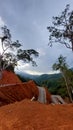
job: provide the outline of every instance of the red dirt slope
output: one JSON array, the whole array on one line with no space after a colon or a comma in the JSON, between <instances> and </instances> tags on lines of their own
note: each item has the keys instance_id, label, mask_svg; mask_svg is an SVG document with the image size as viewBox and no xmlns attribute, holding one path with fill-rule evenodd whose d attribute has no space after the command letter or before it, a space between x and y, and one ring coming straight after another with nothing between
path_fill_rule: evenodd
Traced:
<instances>
[{"instance_id":1,"label":"red dirt slope","mask_svg":"<svg viewBox=\"0 0 73 130\"><path fill-rule=\"evenodd\" d=\"M23 83L19 80L19 79L14 73L6 71L3 72L3 77L0 81L0 84L3 85L5 84L9 86L4 86L0 87L0 106L1 106L12 103L18 101L20 101L26 98L30 99L34 96L35 96L37 100L39 93L39 92L36 84L32 81L27 82ZM46 90L46 97L49 104L51 100L50 95L47 89ZM8 84L12 84L13 85L8 85Z\"/></svg>"},{"instance_id":2,"label":"red dirt slope","mask_svg":"<svg viewBox=\"0 0 73 130\"><path fill-rule=\"evenodd\" d=\"M17 84L12 86L0 87L0 106L15 102L16 101L20 101L26 98L31 99L33 96L37 98L35 99L38 99L39 92L37 87L35 83L32 81L28 81L30 82L26 82L22 84ZM49 104L51 100L49 92L46 90L46 95L48 102Z\"/></svg>"},{"instance_id":3,"label":"red dirt slope","mask_svg":"<svg viewBox=\"0 0 73 130\"><path fill-rule=\"evenodd\" d=\"M24 101L14 103L14 104L4 106L0 108L0 130L73 130L73 104L67 105L46 105L36 102L32 102L29 100L22 100Z\"/></svg>"},{"instance_id":4,"label":"red dirt slope","mask_svg":"<svg viewBox=\"0 0 73 130\"><path fill-rule=\"evenodd\" d=\"M34 95L38 97L38 89L33 81L32 82L30 81L28 82L27 82L23 84L16 84L12 86L0 87L0 106L15 102L16 101L20 101L26 98L27 98L31 99Z\"/></svg>"},{"instance_id":5,"label":"red dirt slope","mask_svg":"<svg viewBox=\"0 0 73 130\"><path fill-rule=\"evenodd\" d=\"M0 85L3 84L8 84L21 83L21 81L19 79L13 72L4 70L2 73L2 79L0 79Z\"/></svg>"}]
</instances>

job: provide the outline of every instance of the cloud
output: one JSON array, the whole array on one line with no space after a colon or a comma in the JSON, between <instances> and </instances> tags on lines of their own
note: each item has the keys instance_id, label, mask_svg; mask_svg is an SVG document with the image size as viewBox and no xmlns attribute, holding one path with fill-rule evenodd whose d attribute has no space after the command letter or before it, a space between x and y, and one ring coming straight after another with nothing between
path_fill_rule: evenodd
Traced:
<instances>
[{"instance_id":1,"label":"cloud","mask_svg":"<svg viewBox=\"0 0 73 130\"><path fill-rule=\"evenodd\" d=\"M5 23L1 16L0 17L0 36L2 36L2 32L1 27L2 27L6 24Z\"/></svg>"},{"instance_id":2,"label":"cloud","mask_svg":"<svg viewBox=\"0 0 73 130\"><path fill-rule=\"evenodd\" d=\"M5 24L5 22L3 20L1 16L0 17L0 27L4 26Z\"/></svg>"},{"instance_id":3,"label":"cloud","mask_svg":"<svg viewBox=\"0 0 73 130\"><path fill-rule=\"evenodd\" d=\"M0 28L3 26L5 25L5 23L0 15ZM1 39L0 40L0 55L2 52L2 48L1 43ZM0 31L0 38L2 35L2 33L1 28Z\"/></svg>"},{"instance_id":4,"label":"cloud","mask_svg":"<svg viewBox=\"0 0 73 130\"><path fill-rule=\"evenodd\" d=\"M45 56L45 54L46 54L44 49L42 48L37 48L37 52L39 52L39 56L42 57L40 56Z\"/></svg>"},{"instance_id":5,"label":"cloud","mask_svg":"<svg viewBox=\"0 0 73 130\"><path fill-rule=\"evenodd\" d=\"M60 12L65 8L66 4L70 2L71 6L73 6L73 0L63 0L60 2L57 1L59 0L56 0L56 2L52 0L32 0L33 1L27 0L22 0L23 2L17 0L13 1L9 0L6 1L2 0L0 7L0 13L2 17L0 17L0 26L4 25L6 23L11 31L13 32L12 37L12 38L17 39L20 41L24 48L22 49L32 49L30 48L37 50L39 53L39 57L36 59L34 59L36 62L38 66L33 68L31 64L21 64L18 68L23 71L29 73L35 74L48 73L52 73L52 65L56 62L61 53L62 55L67 57L67 61L69 65L69 66L73 66L73 56L72 52L62 45L58 44L53 44L53 46L51 49L48 45L49 39L48 41L49 34L47 28L47 26L50 26L52 21L52 16L56 16L60 13L57 12ZM5 22L2 20L5 19Z\"/></svg>"},{"instance_id":6,"label":"cloud","mask_svg":"<svg viewBox=\"0 0 73 130\"><path fill-rule=\"evenodd\" d=\"M29 63L25 63L22 61L18 61L18 67L17 65L15 69L18 70L25 71L25 70L30 68L30 64Z\"/></svg>"},{"instance_id":7,"label":"cloud","mask_svg":"<svg viewBox=\"0 0 73 130\"><path fill-rule=\"evenodd\" d=\"M25 70L26 73L33 75L40 75L44 73L38 71L37 73L37 71L29 70Z\"/></svg>"}]
</instances>

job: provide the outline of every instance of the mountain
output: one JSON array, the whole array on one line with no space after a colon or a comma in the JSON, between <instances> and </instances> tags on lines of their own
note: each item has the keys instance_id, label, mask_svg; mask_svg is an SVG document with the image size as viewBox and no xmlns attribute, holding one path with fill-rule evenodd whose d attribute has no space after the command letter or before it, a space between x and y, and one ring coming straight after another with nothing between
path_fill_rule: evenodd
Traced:
<instances>
[{"instance_id":1,"label":"mountain","mask_svg":"<svg viewBox=\"0 0 73 130\"><path fill-rule=\"evenodd\" d=\"M59 74L44 74L39 76L35 79L38 84L40 84L40 81L42 83L44 81L50 80L54 80L60 78L61 76L60 72Z\"/></svg>"},{"instance_id":2,"label":"mountain","mask_svg":"<svg viewBox=\"0 0 73 130\"><path fill-rule=\"evenodd\" d=\"M32 75L27 73L21 72L16 72L16 74L20 76L20 77L25 79L26 80L35 80L40 76L38 75Z\"/></svg>"},{"instance_id":3,"label":"mountain","mask_svg":"<svg viewBox=\"0 0 73 130\"><path fill-rule=\"evenodd\" d=\"M61 76L60 72L59 74L47 74L37 75L33 75L21 72L17 72L18 76L19 75L27 81L28 80L33 80L37 83L39 84L44 81L49 80L53 80L57 79L61 77Z\"/></svg>"},{"instance_id":4,"label":"mountain","mask_svg":"<svg viewBox=\"0 0 73 130\"><path fill-rule=\"evenodd\" d=\"M31 80L33 80L37 83L39 84L43 82L43 81L52 80L52 81L58 79L62 77L61 73L52 74L48 74L36 75L32 75L27 73L21 72L16 72L17 76L18 74L22 79L23 77L23 82L25 78L26 81ZM73 68L71 68L69 69L73 71Z\"/></svg>"},{"instance_id":5,"label":"mountain","mask_svg":"<svg viewBox=\"0 0 73 130\"><path fill-rule=\"evenodd\" d=\"M58 94L62 96L63 98L67 96L68 96L67 93L66 86L65 88L65 83L63 79L64 78L60 78L62 77L61 73L55 74L48 74L36 75L32 75L24 73L19 73L20 77L21 77L21 81L25 82L26 81L31 80L31 79L35 81L38 86L43 86L47 87L47 88L51 94L57 95L55 94L59 95Z\"/></svg>"}]
</instances>

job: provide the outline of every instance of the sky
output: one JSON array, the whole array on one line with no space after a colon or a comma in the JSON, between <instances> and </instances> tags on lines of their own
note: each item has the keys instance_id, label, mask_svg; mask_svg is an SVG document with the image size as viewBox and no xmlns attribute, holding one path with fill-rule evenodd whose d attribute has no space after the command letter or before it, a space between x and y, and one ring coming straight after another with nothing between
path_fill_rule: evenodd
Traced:
<instances>
[{"instance_id":1,"label":"sky","mask_svg":"<svg viewBox=\"0 0 73 130\"><path fill-rule=\"evenodd\" d=\"M34 59L36 62L38 66L37 67L33 67L31 66L33 65L25 63L20 65L22 66L17 67L17 70L31 74L35 74L54 73L52 69L52 65L56 62L58 57L62 54L65 57L67 57L67 62L69 66L69 67L73 67L73 52L62 45L60 44L54 44L52 48L51 49L48 45L49 39L48 41L49 35L49 33L46 27L52 25L52 17L54 16L58 16L65 8L67 4L70 4L70 9L73 9L73 0L0 0L0 27L4 25L8 25L7 26L10 30L12 35L12 39L15 40L19 40L22 45L23 45L23 49L34 49L39 52L39 57Z\"/></svg>"}]
</instances>

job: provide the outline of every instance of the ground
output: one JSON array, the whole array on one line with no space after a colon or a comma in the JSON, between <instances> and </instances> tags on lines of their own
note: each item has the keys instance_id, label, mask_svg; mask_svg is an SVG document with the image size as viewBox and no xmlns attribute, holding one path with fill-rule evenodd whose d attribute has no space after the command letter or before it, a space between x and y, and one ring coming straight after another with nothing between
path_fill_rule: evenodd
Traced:
<instances>
[{"instance_id":1,"label":"ground","mask_svg":"<svg viewBox=\"0 0 73 130\"><path fill-rule=\"evenodd\" d=\"M15 74L9 71L3 71L3 76L1 80L0 81L0 130L73 130L73 104L59 104L57 105L49 104L51 99L51 96L46 88L45 87L46 93L46 99L48 102L47 104L43 104L38 102L39 101L31 101L31 99L34 95L35 96L37 100L39 94L37 86L33 81L30 81L26 83L22 83Z\"/></svg>"},{"instance_id":2,"label":"ground","mask_svg":"<svg viewBox=\"0 0 73 130\"><path fill-rule=\"evenodd\" d=\"M16 102L12 104L7 105L0 107L0 130L73 130L73 104L57 105L56 105L48 104L50 105L42 104L36 101L32 101L25 99L19 102Z\"/></svg>"}]
</instances>

